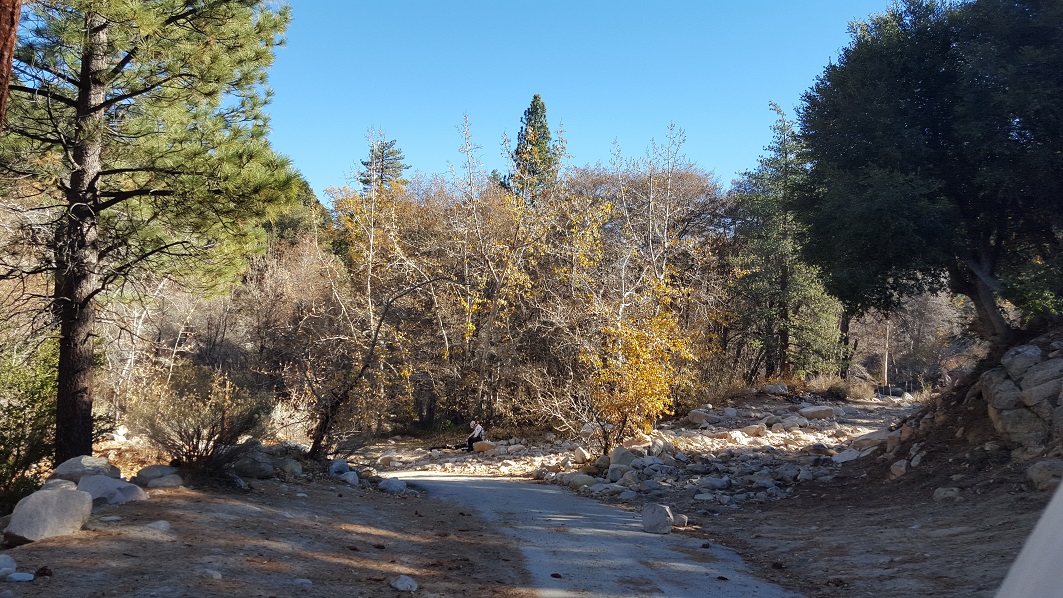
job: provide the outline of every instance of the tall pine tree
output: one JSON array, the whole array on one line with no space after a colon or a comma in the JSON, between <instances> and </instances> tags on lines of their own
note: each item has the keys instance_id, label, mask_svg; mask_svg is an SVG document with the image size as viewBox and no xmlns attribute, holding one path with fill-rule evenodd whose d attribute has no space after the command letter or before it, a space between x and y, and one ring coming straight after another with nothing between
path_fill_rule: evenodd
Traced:
<instances>
[{"instance_id":1,"label":"tall pine tree","mask_svg":"<svg viewBox=\"0 0 1063 598\"><path fill-rule=\"evenodd\" d=\"M508 186L527 203L533 202L535 198L549 188L556 180L560 163L560 148L553 140L546 116L546 108L539 94L535 94L529 107L525 111L521 121L522 126L517 137L517 145L511 156L513 168L508 178Z\"/></svg>"},{"instance_id":2,"label":"tall pine tree","mask_svg":"<svg viewBox=\"0 0 1063 598\"><path fill-rule=\"evenodd\" d=\"M0 139L0 175L18 191L26 239L42 258L35 266L9 258L1 276L49 273L53 280L52 310L59 329L56 459L92 453L93 376L97 303L101 294L138 269L194 269L206 256L253 247L261 227L254 226L293 196L297 177L266 142L267 120L262 109L268 97L265 73L288 20L288 8L275 9L268 0L72 0L26 4L19 34L7 127Z\"/></svg>"}]
</instances>

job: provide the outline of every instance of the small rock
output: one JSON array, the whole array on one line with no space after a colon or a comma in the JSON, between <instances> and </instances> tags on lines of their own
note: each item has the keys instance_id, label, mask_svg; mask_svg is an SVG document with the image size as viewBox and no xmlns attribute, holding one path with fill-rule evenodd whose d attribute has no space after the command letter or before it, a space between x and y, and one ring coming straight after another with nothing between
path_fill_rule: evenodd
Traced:
<instances>
[{"instance_id":1,"label":"small rock","mask_svg":"<svg viewBox=\"0 0 1063 598\"><path fill-rule=\"evenodd\" d=\"M406 491L407 486L405 482L396 478L387 478L379 483L378 488L382 491L391 494L401 494Z\"/></svg>"},{"instance_id":2,"label":"small rock","mask_svg":"<svg viewBox=\"0 0 1063 598\"><path fill-rule=\"evenodd\" d=\"M16 564L13 558L5 554L0 554L0 577L4 577L16 571Z\"/></svg>"},{"instance_id":3,"label":"small rock","mask_svg":"<svg viewBox=\"0 0 1063 598\"><path fill-rule=\"evenodd\" d=\"M737 409L731 407L727 407L722 410L724 417L734 418L738 417L738 413Z\"/></svg>"},{"instance_id":4,"label":"small rock","mask_svg":"<svg viewBox=\"0 0 1063 598\"><path fill-rule=\"evenodd\" d=\"M389 585L396 590L402 592L416 592L419 586L415 580L405 575L400 575L391 581Z\"/></svg>"},{"instance_id":5,"label":"small rock","mask_svg":"<svg viewBox=\"0 0 1063 598\"><path fill-rule=\"evenodd\" d=\"M222 573L216 570L210 569L205 569L201 571L202 576L212 579L219 580L223 578Z\"/></svg>"},{"instance_id":6,"label":"small rock","mask_svg":"<svg viewBox=\"0 0 1063 598\"><path fill-rule=\"evenodd\" d=\"M1038 461L1026 469L1026 477L1037 490L1048 490L1056 488L1060 483L1063 478L1063 460L1053 459Z\"/></svg>"},{"instance_id":7,"label":"small rock","mask_svg":"<svg viewBox=\"0 0 1063 598\"><path fill-rule=\"evenodd\" d=\"M836 463L840 464L855 460L862 456L862 451L852 448L850 448L832 456L831 459Z\"/></svg>"},{"instance_id":8,"label":"small rock","mask_svg":"<svg viewBox=\"0 0 1063 598\"><path fill-rule=\"evenodd\" d=\"M352 486L357 486L361 483L357 472L353 471L348 471L338 476L338 479Z\"/></svg>"},{"instance_id":9,"label":"small rock","mask_svg":"<svg viewBox=\"0 0 1063 598\"><path fill-rule=\"evenodd\" d=\"M576 448L573 452L573 459L575 463L580 464L586 463L592 460L592 456L590 452L584 447L581 446Z\"/></svg>"},{"instance_id":10,"label":"small rock","mask_svg":"<svg viewBox=\"0 0 1063 598\"><path fill-rule=\"evenodd\" d=\"M811 406L803 408L798 411L799 415L808 419L830 419L836 416L833 407L829 406Z\"/></svg>"},{"instance_id":11,"label":"small rock","mask_svg":"<svg viewBox=\"0 0 1063 598\"><path fill-rule=\"evenodd\" d=\"M6 581L11 582L32 582L34 579L34 575L30 573L19 572L9 574L6 578Z\"/></svg>"},{"instance_id":12,"label":"small rock","mask_svg":"<svg viewBox=\"0 0 1063 598\"><path fill-rule=\"evenodd\" d=\"M294 584L300 586L312 586L313 584L312 580L305 578L298 578L292 581Z\"/></svg>"},{"instance_id":13,"label":"small rock","mask_svg":"<svg viewBox=\"0 0 1063 598\"><path fill-rule=\"evenodd\" d=\"M787 395L789 392L787 385L782 383L777 384L770 384L766 385L761 389L766 393L776 395Z\"/></svg>"},{"instance_id":14,"label":"small rock","mask_svg":"<svg viewBox=\"0 0 1063 598\"><path fill-rule=\"evenodd\" d=\"M683 514L673 514L673 527L686 527L689 521L687 515Z\"/></svg>"},{"instance_id":15,"label":"small rock","mask_svg":"<svg viewBox=\"0 0 1063 598\"><path fill-rule=\"evenodd\" d=\"M944 500L957 500L960 496L960 488L956 487L941 487L934 490L933 499L937 501Z\"/></svg>"},{"instance_id":16,"label":"small rock","mask_svg":"<svg viewBox=\"0 0 1063 598\"><path fill-rule=\"evenodd\" d=\"M159 520L148 524L147 523L145 527L158 531L163 532L169 532L172 528L171 524L167 521L163 520Z\"/></svg>"},{"instance_id":17,"label":"small rock","mask_svg":"<svg viewBox=\"0 0 1063 598\"><path fill-rule=\"evenodd\" d=\"M105 516L100 518L99 521L104 523L115 522L123 520L123 517L119 516L115 516Z\"/></svg>"},{"instance_id":18,"label":"small rock","mask_svg":"<svg viewBox=\"0 0 1063 598\"><path fill-rule=\"evenodd\" d=\"M908 464L908 460L899 460L892 464L890 470L890 479L895 479L899 478L903 476L907 473Z\"/></svg>"}]
</instances>

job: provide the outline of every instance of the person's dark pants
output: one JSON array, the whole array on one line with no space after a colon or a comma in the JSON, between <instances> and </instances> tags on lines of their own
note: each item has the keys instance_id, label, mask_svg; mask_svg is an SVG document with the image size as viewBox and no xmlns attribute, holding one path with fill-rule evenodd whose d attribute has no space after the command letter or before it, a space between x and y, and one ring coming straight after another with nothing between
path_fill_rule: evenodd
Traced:
<instances>
[{"instance_id":1,"label":"person's dark pants","mask_svg":"<svg viewBox=\"0 0 1063 598\"><path fill-rule=\"evenodd\" d=\"M483 436L473 438L469 438L467 442L467 452L472 452L474 443L479 441L483 441Z\"/></svg>"}]
</instances>

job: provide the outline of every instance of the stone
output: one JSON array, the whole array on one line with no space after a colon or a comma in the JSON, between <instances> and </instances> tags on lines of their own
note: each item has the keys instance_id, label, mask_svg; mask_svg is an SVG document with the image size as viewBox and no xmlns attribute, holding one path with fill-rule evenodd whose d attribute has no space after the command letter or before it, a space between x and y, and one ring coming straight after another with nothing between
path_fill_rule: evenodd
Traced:
<instances>
[{"instance_id":1,"label":"stone","mask_svg":"<svg viewBox=\"0 0 1063 598\"><path fill-rule=\"evenodd\" d=\"M121 474L118 468L110 464L105 457L78 456L68 460L59 465L48 478L51 479L64 479L76 483L80 481L81 477L89 475L102 475L113 478L120 478Z\"/></svg>"},{"instance_id":2,"label":"stone","mask_svg":"<svg viewBox=\"0 0 1063 598\"><path fill-rule=\"evenodd\" d=\"M890 468L890 479L897 479L903 476L907 473L908 465L908 460L900 460L893 463Z\"/></svg>"},{"instance_id":3,"label":"stone","mask_svg":"<svg viewBox=\"0 0 1063 598\"><path fill-rule=\"evenodd\" d=\"M1028 409L1022 409L1000 410L990 407L989 412L990 419L999 433L1007 440L1020 444L1028 448L1042 447L1049 437L1050 432L1048 424Z\"/></svg>"},{"instance_id":4,"label":"stone","mask_svg":"<svg viewBox=\"0 0 1063 598\"><path fill-rule=\"evenodd\" d=\"M150 480L147 484L147 488L177 488L183 486L184 482L182 477L177 474L171 474Z\"/></svg>"},{"instance_id":5,"label":"stone","mask_svg":"<svg viewBox=\"0 0 1063 598\"><path fill-rule=\"evenodd\" d=\"M849 448L832 456L831 459L834 463L840 464L855 460L862 456L862 451L853 448Z\"/></svg>"},{"instance_id":6,"label":"stone","mask_svg":"<svg viewBox=\"0 0 1063 598\"><path fill-rule=\"evenodd\" d=\"M738 413L737 409L731 407L727 407L722 410L724 417L733 418L738 417Z\"/></svg>"},{"instance_id":7,"label":"stone","mask_svg":"<svg viewBox=\"0 0 1063 598\"><path fill-rule=\"evenodd\" d=\"M632 467L626 465L616 464L611 464L608 470L607 479L611 482L618 482L627 472L632 471Z\"/></svg>"},{"instance_id":8,"label":"stone","mask_svg":"<svg viewBox=\"0 0 1063 598\"><path fill-rule=\"evenodd\" d=\"M1051 381L1057 381L1063 378L1063 358L1054 358L1039 363L1029 368L1023 376L1020 383L1020 388L1027 390L1041 385Z\"/></svg>"},{"instance_id":9,"label":"stone","mask_svg":"<svg viewBox=\"0 0 1063 598\"><path fill-rule=\"evenodd\" d=\"M360 479L356 471L348 471L336 477L342 481L352 486L358 486L360 483Z\"/></svg>"},{"instance_id":10,"label":"stone","mask_svg":"<svg viewBox=\"0 0 1063 598\"><path fill-rule=\"evenodd\" d=\"M688 413L687 417L690 422L695 425L710 424L714 424L720 421L719 417L706 411L699 409L694 409Z\"/></svg>"},{"instance_id":11,"label":"stone","mask_svg":"<svg viewBox=\"0 0 1063 598\"><path fill-rule=\"evenodd\" d=\"M702 477L698 482L698 486L715 490L724 490L730 488L732 485L732 479L725 477L710 477Z\"/></svg>"},{"instance_id":12,"label":"stone","mask_svg":"<svg viewBox=\"0 0 1063 598\"><path fill-rule=\"evenodd\" d=\"M473 452L484 452L492 450L496 448L496 444L490 441L478 441L473 444Z\"/></svg>"},{"instance_id":13,"label":"stone","mask_svg":"<svg viewBox=\"0 0 1063 598\"><path fill-rule=\"evenodd\" d=\"M1055 459L1049 459L1037 462L1030 466L1026 471L1026 477L1035 488L1039 490L1050 490L1056 488L1063 479L1063 460Z\"/></svg>"},{"instance_id":14,"label":"stone","mask_svg":"<svg viewBox=\"0 0 1063 598\"><path fill-rule=\"evenodd\" d=\"M303 469L301 463L297 460L293 458L285 456L280 456L272 458L272 464L275 470L279 471L288 476L301 476L303 473Z\"/></svg>"},{"instance_id":15,"label":"stone","mask_svg":"<svg viewBox=\"0 0 1063 598\"><path fill-rule=\"evenodd\" d=\"M808 419L830 419L835 417L834 409L830 406L812 406L803 408L798 411L799 415Z\"/></svg>"},{"instance_id":16,"label":"stone","mask_svg":"<svg viewBox=\"0 0 1063 598\"><path fill-rule=\"evenodd\" d=\"M664 505L653 503L649 503L641 510L642 522L644 531L656 534L670 534L674 522L674 518L669 507Z\"/></svg>"},{"instance_id":17,"label":"stone","mask_svg":"<svg viewBox=\"0 0 1063 598\"><path fill-rule=\"evenodd\" d=\"M628 449L621 447L615 447L610 454L610 463L630 466L631 463L636 459L636 455Z\"/></svg>"},{"instance_id":18,"label":"stone","mask_svg":"<svg viewBox=\"0 0 1063 598\"><path fill-rule=\"evenodd\" d=\"M774 395L787 395L789 392L787 385L782 383L777 384L770 384L766 385L762 388L763 392Z\"/></svg>"},{"instance_id":19,"label":"stone","mask_svg":"<svg viewBox=\"0 0 1063 598\"><path fill-rule=\"evenodd\" d=\"M581 446L576 448L573 452L573 459L575 463L580 464L586 463L592 460L592 456L590 452L584 447Z\"/></svg>"},{"instance_id":20,"label":"stone","mask_svg":"<svg viewBox=\"0 0 1063 598\"><path fill-rule=\"evenodd\" d=\"M339 476L351 470L346 459L337 458L330 461L329 468L329 473L334 476Z\"/></svg>"},{"instance_id":21,"label":"stone","mask_svg":"<svg viewBox=\"0 0 1063 598\"><path fill-rule=\"evenodd\" d=\"M0 554L0 578L16 571L16 563L13 558L5 554Z\"/></svg>"},{"instance_id":22,"label":"stone","mask_svg":"<svg viewBox=\"0 0 1063 598\"><path fill-rule=\"evenodd\" d=\"M902 434L901 430L897 430L889 431L887 434L887 438L886 449L888 453L896 449L902 442L901 438Z\"/></svg>"},{"instance_id":23,"label":"stone","mask_svg":"<svg viewBox=\"0 0 1063 598\"><path fill-rule=\"evenodd\" d=\"M32 582L34 579L34 575L29 573L19 572L8 574L5 581L10 582Z\"/></svg>"},{"instance_id":24,"label":"stone","mask_svg":"<svg viewBox=\"0 0 1063 598\"><path fill-rule=\"evenodd\" d=\"M1010 377L1015 380L1022 380L1023 377L1030 368L1042 361L1042 352L1039 347L1032 345L1020 345L1011 348L1002 356L1001 361L1002 366Z\"/></svg>"},{"instance_id":25,"label":"stone","mask_svg":"<svg viewBox=\"0 0 1063 598\"><path fill-rule=\"evenodd\" d=\"M415 580L405 575L400 575L391 581L389 585L394 589L401 592L416 592L419 586Z\"/></svg>"},{"instance_id":26,"label":"stone","mask_svg":"<svg viewBox=\"0 0 1063 598\"><path fill-rule=\"evenodd\" d=\"M74 491L37 491L21 499L16 505L9 524L4 532L4 541L10 545L20 545L50 537L72 534L80 530L90 518L92 507L92 497L88 492Z\"/></svg>"},{"instance_id":27,"label":"stone","mask_svg":"<svg viewBox=\"0 0 1063 598\"><path fill-rule=\"evenodd\" d=\"M689 520L686 514L673 514L673 527L687 527Z\"/></svg>"},{"instance_id":28,"label":"stone","mask_svg":"<svg viewBox=\"0 0 1063 598\"><path fill-rule=\"evenodd\" d=\"M383 467L392 467L402 465L403 461L398 455L390 454L385 454L376 459L376 464Z\"/></svg>"},{"instance_id":29,"label":"stone","mask_svg":"<svg viewBox=\"0 0 1063 598\"><path fill-rule=\"evenodd\" d=\"M959 500L961 489L957 487L940 487L935 489L933 494L933 498L935 501L948 500Z\"/></svg>"},{"instance_id":30,"label":"stone","mask_svg":"<svg viewBox=\"0 0 1063 598\"><path fill-rule=\"evenodd\" d=\"M178 473L178 468L167 465L158 464L141 468L130 481L131 482L142 486L146 486L153 480Z\"/></svg>"},{"instance_id":31,"label":"stone","mask_svg":"<svg viewBox=\"0 0 1063 598\"><path fill-rule=\"evenodd\" d=\"M742 427L740 431L751 437L762 437L767 436L769 431L767 426L762 423Z\"/></svg>"},{"instance_id":32,"label":"stone","mask_svg":"<svg viewBox=\"0 0 1063 598\"><path fill-rule=\"evenodd\" d=\"M41 490L77 490L77 484L71 481L62 479L50 479L43 484Z\"/></svg>"},{"instance_id":33,"label":"stone","mask_svg":"<svg viewBox=\"0 0 1063 598\"><path fill-rule=\"evenodd\" d=\"M406 491L407 486L405 482L397 478L387 478L378 483L378 488L385 493L394 494L401 494Z\"/></svg>"},{"instance_id":34,"label":"stone","mask_svg":"<svg viewBox=\"0 0 1063 598\"><path fill-rule=\"evenodd\" d=\"M790 416L782 419L781 425L788 431L798 428L807 427L809 424L808 419L802 416Z\"/></svg>"},{"instance_id":35,"label":"stone","mask_svg":"<svg viewBox=\"0 0 1063 598\"><path fill-rule=\"evenodd\" d=\"M1058 402L1060 395L1060 391L1063 386L1063 378L1059 379L1054 379L1032 387L1023 389L1019 395L1019 400L1026 406L1031 407L1044 402Z\"/></svg>"},{"instance_id":36,"label":"stone","mask_svg":"<svg viewBox=\"0 0 1063 598\"><path fill-rule=\"evenodd\" d=\"M242 478L261 479L268 479L274 477L274 470L271 457L263 452L253 451L235 462L233 466L235 473Z\"/></svg>"},{"instance_id":37,"label":"stone","mask_svg":"<svg viewBox=\"0 0 1063 598\"><path fill-rule=\"evenodd\" d=\"M592 486L598 482L598 479L590 475L579 473L575 473L568 477L565 482L566 485L574 490L577 490L584 486Z\"/></svg>"},{"instance_id":38,"label":"stone","mask_svg":"<svg viewBox=\"0 0 1063 598\"><path fill-rule=\"evenodd\" d=\"M89 493L92 497L94 504L123 504L129 502L149 499L147 493L137 485L117 479L101 475L90 475L82 477L76 488L80 491Z\"/></svg>"},{"instance_id":39,"label":"stone","mask_svg":"<svg viewBox=\"0 0 1063 598\"><path fill-rule=\"evenodd\" d=\"M147 528L157 531L162 532L168 532L172 530L172 525L167 521L163 520L159 520L145 525Z\"/></svg>"},{"instance_id":40,"label":"stone","mask_svg":"<svg viewBox=\"0 0 1063 598\"><path fill-rule=\"evenodd\" d=\"M862 451L866 449L886 445L888 441L889 430L883 429L864 434L852 440L850 444L850 448Z\"/></svg>"}]
</instances>

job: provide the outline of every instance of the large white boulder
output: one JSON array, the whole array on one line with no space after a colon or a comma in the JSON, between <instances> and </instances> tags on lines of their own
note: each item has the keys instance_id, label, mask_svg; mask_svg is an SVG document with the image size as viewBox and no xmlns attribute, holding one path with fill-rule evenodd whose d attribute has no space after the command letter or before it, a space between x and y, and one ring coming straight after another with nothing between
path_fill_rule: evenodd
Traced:
<instances>
[{"instance_id":1,"label":"large white boulder","mask_svg":"<svg viewBox=\"0 0 1063 598\"><path fill-rule=\"evenodd\" d=\"M18 502L11 516L11 520L4 532L4 541L11 545L19 545L51 537L71 534L80 530L88 520L91 514L93 498L89 493L75 490L41 490L29 495Z\"/></svg>"},{"instance_id":2,"label":"large white boulder","mask_svg":"<svg viewBox=\"0 0 1063 598\"><path fill-rule=\"evenodd\" d=\"M110 464L106 457L78 456L63 462L54 470L49 479L63 479L78 483L82 477L90 475L102 475L113 478L120 478L121 474L118 468Z\"/></svg>"},{"instance_id":3,"label":"large white boulder","mask_svg":"<svg viewBox=\"0 0 1063 598\"><path fill-rule=\"evenodd\" d=\"M101 475L91 475L82 477L78 484L77 490L90 494L95 504L122 504L133 501L145 500L149 497L146 492L137 485L117 479Z\"/></svg>"}]
</instances>

